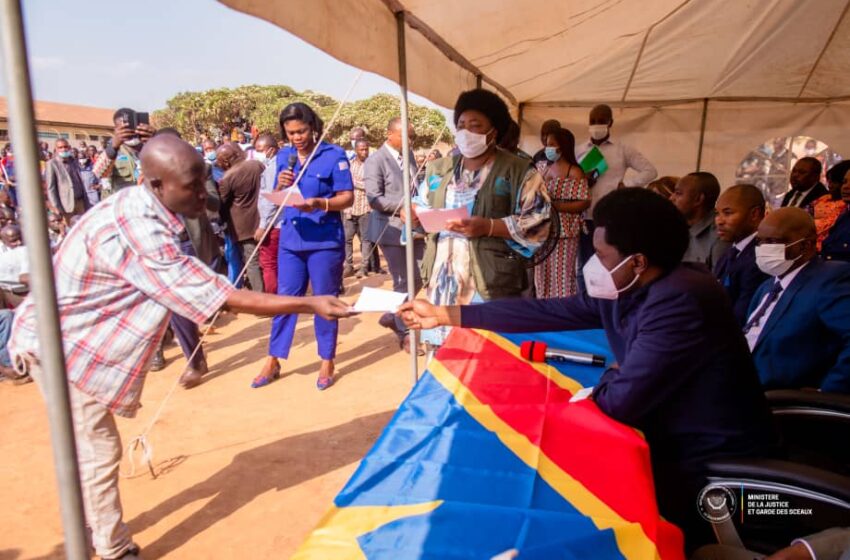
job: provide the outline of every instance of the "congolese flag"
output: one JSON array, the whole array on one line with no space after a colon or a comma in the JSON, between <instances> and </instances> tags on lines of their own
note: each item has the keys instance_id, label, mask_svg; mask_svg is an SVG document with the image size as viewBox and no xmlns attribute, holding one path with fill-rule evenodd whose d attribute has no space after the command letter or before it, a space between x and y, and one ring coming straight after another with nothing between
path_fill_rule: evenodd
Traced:
<instances>
[{"instance_id":1,"label":"congolese flag","mask_svg":"<svg viewBox=\"0 0 850 560\"><path fill-rule=\"evenodd\" d=\"M519 559L678 559L684 557L682 532L658 516L647 444L639 432L608 418L590 400L568 403L573 393L599 379L600 369L567 364L568 377L549 365L530 363L519 357L518 336L509 338L485 331L454 329L446 342L327 513L295 554L296 559L413 559L489 558L516 549ZM570 333L570 349L611 355L600 332Z\"/></svg>"}]
</instances>

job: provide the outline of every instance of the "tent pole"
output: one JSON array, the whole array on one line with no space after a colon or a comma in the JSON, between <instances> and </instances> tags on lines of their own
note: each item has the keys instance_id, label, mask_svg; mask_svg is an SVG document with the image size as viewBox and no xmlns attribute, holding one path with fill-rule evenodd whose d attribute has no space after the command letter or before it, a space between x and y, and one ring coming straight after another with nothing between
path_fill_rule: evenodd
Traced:
<instances>
[{"instance_id":1,"label":"tent pole","mask_svg":"<svg viewBox=\"0 0 850 560\"><path fill-rule=\"evenodd\" d=\"M400 106L402 135L403 172L404 212L408 218L404 223L406 243L406 270L408 294L408 299L412 302L416 294L416 265L414 251L412 224L410 219L412 206L411 195L411 179L409 171L411 165L410 153L407 76L405 38L405 25L404 12L400 11L395 14L397 23L397 37L400 95ZM414 383L418 382L418 363L417 359L418 339L418 332L410 331L409 343L410 349L411 370Z\"/></svg>"},{"instance_id":2,"label":"tent pole","mask_svg":"<svg viewBox=\"0 0 850 560\"><path fill-rule=\"evenodd\" d=\"M697 171L701 171L701 164L707 118L708 104L708 98L703 98L703 106L701 120L697 159L696 166Z\"/></svg>"},{"instance_id":3,"label":"tent pole","mask_svg":"<svg viewBox=\"0 0 850 560\"><path fill-rule=\"evenodd\" d=\"M518 105L517 117L518 131L518 135L521 136L522 131L525 103L521 102Z\"/></svg>"},{"instance_id":4,"label":"tent pole","mask_svg":"<svg viewBox=\"0 0 850 560\"><path fill-rule=\"evenodd\" d=\"M483 84L483 79L481 74L477 74L476 77L476 87L477 89L481 89Z\"/></svg>"},{"instance_id":5,"label":"tent pole","mask_svg":"<svg viewBox=\"0 0 850 560\"><path fill-rule=\"evenodd\" d=\"M5 69L5 78L9 91L9 117L11 137L15 149L19 194L26 217L22 224L29 254L30 274L37 321L40 367L44 378L40 380L45 397L57 476L61 515L64 531L66 557L73 560L90 558L82 499L73 425L56 294L43 193L41 185L30 78L27 61L26 42L20 0L0 0L0 40Z\"/></svg>"}]
</instances>

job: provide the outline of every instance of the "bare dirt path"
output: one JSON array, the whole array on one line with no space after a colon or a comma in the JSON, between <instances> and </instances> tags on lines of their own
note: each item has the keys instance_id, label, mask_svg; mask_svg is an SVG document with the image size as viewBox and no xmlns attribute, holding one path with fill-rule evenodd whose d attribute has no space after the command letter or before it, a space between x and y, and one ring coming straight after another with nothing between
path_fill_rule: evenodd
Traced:
<instances>
[{"instance_id":1,"label":"bare dirt path","mask_svg":"<svg viewBox=\"0 0 850 560\"><path fill-rule=\"evenodd\" d=\"M155 464L165 472L153 481L145 470L120 482L126 519L146 558L287 558L319 520L412 386L408 355L399 351L395 337L377 324L376 314L342 320L337 359L337 383L323 393L314 388L319 366L311 318L302 317L297 328L293 352L280 380L258 391L248 387L266 353L270 320L230 315L205 344L211 371L203 385L189 391L177 389L152 434ZM16 386L3 382L0 391L0 560L62 558L62 539L52 455L43 401L35 385ZM139 414L134 420L117 419L125 444L142 430L182 369L184 359L177 345L166 349L167 369L149 374ZM357 281L348 280L344 299L354 302L361 285L390 288L386 275ZM128 471L126 456L121 469Z\"/></svg>"}]
</instances>

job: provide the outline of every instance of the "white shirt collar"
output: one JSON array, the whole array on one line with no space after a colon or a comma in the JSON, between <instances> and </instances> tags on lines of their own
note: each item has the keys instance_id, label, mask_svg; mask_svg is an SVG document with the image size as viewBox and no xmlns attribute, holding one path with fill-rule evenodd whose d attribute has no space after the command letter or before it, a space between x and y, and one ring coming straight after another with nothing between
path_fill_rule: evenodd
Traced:
<instances>
[{"instance_id":1,"label":"white shirt collar","mask_svg":"<svg viewBox=\"0 0 850 560\"><path fill-rule=\"evenodd\" d=\"M784 291L786 290L793 280L799 273L802 270L812 261L808 261L808 262L788 273L783 277L779 281Z\"/></svg>"},{"instance_id":2,"label":"white shirt collar","mask_svg":"<svg viewBox=\"0 0 850 560\"><path fill-rule=\"evenodd\" d=\"M752 234L738 242L737 242L732 245L740 252L744 252L743 251L753 240L757 234L757 232L753 232Z\"/></svg>"},{"instance_id":3,"label":"white shirt collar","mask_svg":"<svg viewBox=\"0 0 850 560\"><path fill-rule=\"evenodd\" d=\"M385 141L384 146L393 157L397 162L400 156L400 152L395 149L386 142Z\"/></svg>"}]
</instances>

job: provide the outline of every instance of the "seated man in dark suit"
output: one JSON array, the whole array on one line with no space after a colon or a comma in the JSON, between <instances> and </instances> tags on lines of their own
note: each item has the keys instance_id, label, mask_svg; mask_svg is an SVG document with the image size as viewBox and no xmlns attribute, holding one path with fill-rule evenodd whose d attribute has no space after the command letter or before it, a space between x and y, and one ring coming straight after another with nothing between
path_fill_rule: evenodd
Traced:
<instances>
[{"instance_id":1,"label":"seated man in dark suit","mask_svg":"<svg viewBox=\"0 0 850 560\"><path fill-rule=\"evenodd\" d=\"M645 189L627 188L612 192L599 201L593 213L596 228L593 237L595 254L583 268L588 292L571 298L541 300L500 300L469 306L437 307L421 299L401 306L400 312L410 328L432 328L441 324L509 332L529 332L604 328L618 364L605 371L591 395L601 410L614 419L642 430L650 446L660 512L668 519L684 528L689 548L711 539L695 508L696 495L705 483L706 462L717 457L768 454L776 442L768 407L744 339L735 320L726 294L712 275L703 266L680 263L689 243L688 224L672 203Z\"/></svg>"},{"instance_id":2,"label":"seated man in dark suit","mask_svg":"<svg viewBox=\"0 0 850 560\"><path fill-rule=\"evenodd\" d=\"M826 260L837 260L846 262L850 262L850 170L845 175L841 189L841 197L843 201L847 206L839 216L831 227L827 236L823 242L821 250L821 256Z\"/></svg>"},{"instance_id":3,"label":"seated man in dark suit","mask_svg":"<svg viewBox=\"0 0 850 560\"><path fill-rule=\"evenodd\" d=\"M782 207L797 207L807 209L814 201L828 193L828 189L820 181L820 176L822 172L822 163L814 157L803 157L795 163L790 176L791 189L785 195L781 204Z\"/></svg>"},{"instance_id":4,"label":"seated man in dark suit","mask_svg":"<svg viewBox=\"0 0 850 560\"><path fill-rule=\"evenodd\" d=\"M768 277L757 266L755 260L755 240L757 228L765 216L765 200L760 190L752 185L735 185L725 190L718 199L715 206L716 211L715 220L718 238L732 244L720 258L714 269L714 273L723 286L730 298L735 316L741 327L745 324L751 299L758 288Z\"/></svg>"},{"instance_id":5,"label":"seated man in dark suit","mask_svg":"<svg viewBox=\"0 0 850 560\"><path fill-rule=\"evenodd\" d=\"M759 226L756 259L760 269L771 276L757 291L751 303L749 317L744 329L764 389L796 388L817 388L827 392L850 393L850 264L839 262L825 262L817 257L815 223L807 212L798 208L781 208L768 215Z\"/></svg>"}]
</instances>

